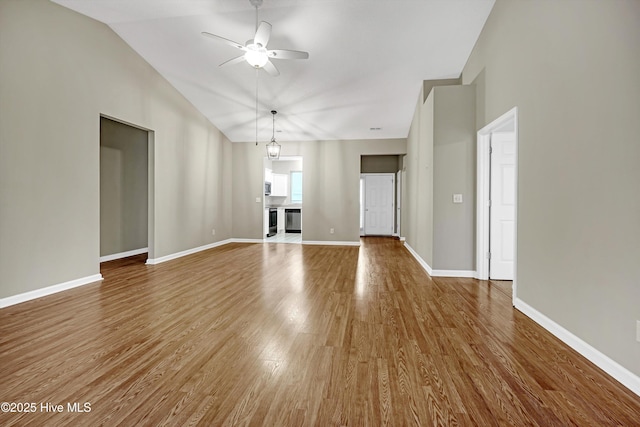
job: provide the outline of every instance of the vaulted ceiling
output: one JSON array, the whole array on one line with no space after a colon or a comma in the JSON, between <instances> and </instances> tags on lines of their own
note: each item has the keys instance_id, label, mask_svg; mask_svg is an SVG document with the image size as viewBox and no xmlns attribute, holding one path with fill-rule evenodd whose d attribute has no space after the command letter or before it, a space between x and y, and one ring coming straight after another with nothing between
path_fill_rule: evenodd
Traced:
<instances>
[{"instance_id":1,"label":"vaulted ceiling","mask_svg":"<svg viewBox=\"0 0 640 427\"><path fill-rule=\"evenodd\" d=\"M407 136L422 80L458 78L491 10L494 0L266 0L258 10L259 21L271 22L273 28L267 48L309 51L308 60L273 60L281 74L274 78L262 70L255 70L245 62L224 67L220 64L243 53L233 47L200 34L205 30L243 44L255 36L255 7L247 0L51 0L57 3L105 23L163 76L232 141L256 141L256 84L258 96L258 140L269 141L272 132L271 109L278 110L276 125L278 141L402 138Z\"/></svg>"}]
</instances>

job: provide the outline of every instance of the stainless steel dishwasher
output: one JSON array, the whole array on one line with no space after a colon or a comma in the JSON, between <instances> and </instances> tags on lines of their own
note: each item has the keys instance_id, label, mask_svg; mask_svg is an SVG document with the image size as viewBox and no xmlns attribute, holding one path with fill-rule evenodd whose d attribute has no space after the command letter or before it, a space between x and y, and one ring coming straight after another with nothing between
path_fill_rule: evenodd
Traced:
<instances>
[{"instance_id":1,"label":"stainless steel dishwasher","mask_svg":"<svg viewBox=\"0 0 640 427\"><path fill-rule=\"evenodd\" d=\"M290 233L301 233L301 209L285 209L285 232Z\"/></svg>"}]
</instances>

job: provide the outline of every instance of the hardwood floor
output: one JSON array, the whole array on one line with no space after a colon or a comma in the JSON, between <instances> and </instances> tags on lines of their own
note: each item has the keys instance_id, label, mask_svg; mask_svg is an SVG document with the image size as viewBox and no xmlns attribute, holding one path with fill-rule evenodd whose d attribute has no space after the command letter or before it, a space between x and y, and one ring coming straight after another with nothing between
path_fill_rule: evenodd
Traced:
<instances>
[{"instance_id":1,"label":"hardwood floor","mask_svg":"<svg viewBox=\"0 0 640 427\"><path fill-rule=\"evenodd\" d=\"M38 404L36 413L0 413L0 425L270 425L381 425L636 426L640 424L640 399L513 308L508 283L428 277L398 240L366 237L361 247L312 246L284 244L230 244L159 265L145 266L143 256L103 264L104 281L0 310L0 401ZM90 412L68 412L67 403L90 404ZM45 412L40 404L63 405L63 413Z\"/></svg>"}]
</instances>

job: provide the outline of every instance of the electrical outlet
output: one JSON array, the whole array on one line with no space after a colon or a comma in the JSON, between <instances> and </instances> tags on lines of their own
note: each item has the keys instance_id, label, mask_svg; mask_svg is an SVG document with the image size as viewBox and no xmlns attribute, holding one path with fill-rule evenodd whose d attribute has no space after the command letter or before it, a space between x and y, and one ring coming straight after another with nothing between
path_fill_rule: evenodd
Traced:
<instances>
[{"instance_id":1,"label":"electrical outlet","mask_svg":"<svg viewBox=\"0 0 640 427\"><path fill-rule=\"evenodd\" d=\"M215 236L216 232L216 230L214 229L212 229L212 235Z\"/></svg>"},{"instance_id":2,"label":"electrical outlet","mask_svg":"<svg viewBox=\"0 0 640 427\"><path fill-rule=\"evenodd\" d=\"M256 203L260 203L261 202L261 198L260 197L256 197Z\"/></svg>"},{"instance_id":3,"label":"electrical outlet","mask_svg":"<svg viewBox=\"0 0 640 427\"><path fill-rule=\"evenodd\" d=\"M462 194L453 194L453 203L463 203L463 201Z\"/></svg>"},{"instance_id":4,"label":"electrical outlet","mask_svg":"<svg viewBox=\"0 0 640 427\"><path fill-rule=\"evenodd\" d=\"M636 331L636 339L639 343L640 341L640 320L637 320L636 322L637 326Z\"/></svg>"},{"instance_id":5,"label":"electrical outlet","mask_svg":"<svg viewBox=\"0 0 640 427\"><path fill-rule=\"evenodd\" d=\"M334 234L335 231L334 228L330 228L330 234Z\"/></svg>"}]
</instances>

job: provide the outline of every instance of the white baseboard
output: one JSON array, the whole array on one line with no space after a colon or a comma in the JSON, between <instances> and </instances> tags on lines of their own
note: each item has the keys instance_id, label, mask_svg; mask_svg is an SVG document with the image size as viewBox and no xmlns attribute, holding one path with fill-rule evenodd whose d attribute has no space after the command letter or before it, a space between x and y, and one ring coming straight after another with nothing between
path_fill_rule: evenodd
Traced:
<instances>
[{"instance_id":1,"label":"white baseboard","mask_svg":"<svg viewBox=\"0 0 640 427\"><path fill-rule=\"evenodd\" d=\"M405 242L406 241L406 237L400 236L399 235L399 239L401 242Z\"/></svg>"},{"instance_id":2,"label":"white baseboard","mask_svg":"<svg viewBox=\"0 0 640 427\"><path fill-rule=\"evenodd\" d=\"M517 297L514 302L516 308L573 349L600 368L634 393L640 397L640 377L622 366L549 318L524 302Z\"/></svg>"},{"instance_id":3,"label":"white baseboard","mask_svg":"<svg viewBox=\"0 0 640 427\"><path fill-rule=\"evenodd\" d=\"M63 291L88 284L103 280L102 274L93 275L58 284L12 296L0 298L0 309L6 307ZM202 251L234 242L245 243L263 243L263 241L258 239L229 239L225 240L161 257L154 259L147 259L146 264L153 265ZM142 248L140 249L112 255L100 257L100 262L131 256L146 252L148 248Z\"/></svg>"},{"instance_id":4,"label":"white baseboard","mask_svg":"<svg viewBox=\"0 0 640 427\"><path fill-rule=\"evenodd\" d=\"M13 305L28 301L49 295L67 290L103 280L102 274L96 274L94 275L85 277L54 285L30 291L24 293L3 298L0 299L0 308L4 308Z\"/></svg>"},{"instance_id":5,"label":"white baseboard","mask_svg":"<svg viewBox=\"0 0 640 427\"><path fill-rule=\"evenodd\" d=\"M227 239L198 247L190 249L176 253L153 259L151 258L147 259L146 264L149 265L154 265L172 260L189 255L205 250L213 248L224 245L230 243L236 239Z\"/></svg>"},{"instance_id":6,"label":"white baseboard","mask_svg":"<svg viewBox=\"0 0 640 427\"><path fill-rule=\"evenodd\" d=\"M424 259L407 243L403 239L404 245L423 268L431 277L452 277L473 278L477 275L476 271L466 270L436 270L432 269Z\"/></svg>"},{"instance_id":7,"label":"white baseboard","mask_svg":"<svg viewBox=\"0 0 640 427\"><path fill-rule=\"evenodd\" d=\"M265 243L265 240L263 239L256 239L238 238L231 238L228 243Z\"/></svg>"},{"instance_id":8,"label":"white baseboard","mask_svg":"<svg viewBox=\"0 0 640 427\"><path fill-rule=\"evenodd\" d=\"M262 239L233 238L229 239L202 246L157 258L153 259L149 258L146 262L147 265L154 265L172 260L199 252L205 250L231 243L264 243L266 242ZM360 242L323 241L302 241L302 244L317 245L328 245L351 246L360 246Z\"/></svg>"},{"instance_id":9,"label":"white baseboard","mask_svg":"<svg viewBox=\"0 0 640 427\"><path fill-rule=\"evenodd\" d=\"M148 248L144 247L146 248L142 248L128 251L100 257L99 263L110 261L127 257L137 255L148 252Z\"/></svg>"},{"instance_id":10,"label":"white baseboard","mask_svg":"<svg viewBox=\"0 0 640 427\"><path fill-rule=\"evenodd\" d=\"M418 262L428 274L429 276L433 276L433 272L432 268L428 265L424 259L422 259L420 255L419 255L405 240L404 245L411 254Z\"/></svg>"},{"instance_id":11,"label":"white baseboard","mask_svg":"<svg viewBox=\"0 0 640 427\"><path fill-rule=\"evenodd\" d=\"M450 277L471 278L476 278L476 271L466 270L432 270L432 277Z\"/></svg>"},{"instance_id":12,"label":"white baseboard","mask_svg":"<svg viewBox=\"0 0 640 427\"><path fill-rule=\"evenodd\" d=\"M262 239L231 238L229 239L202 246L183 251L158 258L152 259L151 258L147 259L146 264L150 265L154 265L189 255L205 250L231 243L264 243L266 242ZM360 246L360 242L327 241L302 241L302 244L315 245L328 245L351 246Z\"/></svg>"},{"instance_id":13,"label":"white baseboard","mask_svg":"<svg viewBox=\"0 0 640 427\"><path fill-rule=\"evenodd\" d=\"M304 245L320 245L341 246L360 246L360 242L344 241L317 241L303 240L302 243Z\"/></svg>"}]
</instances>

